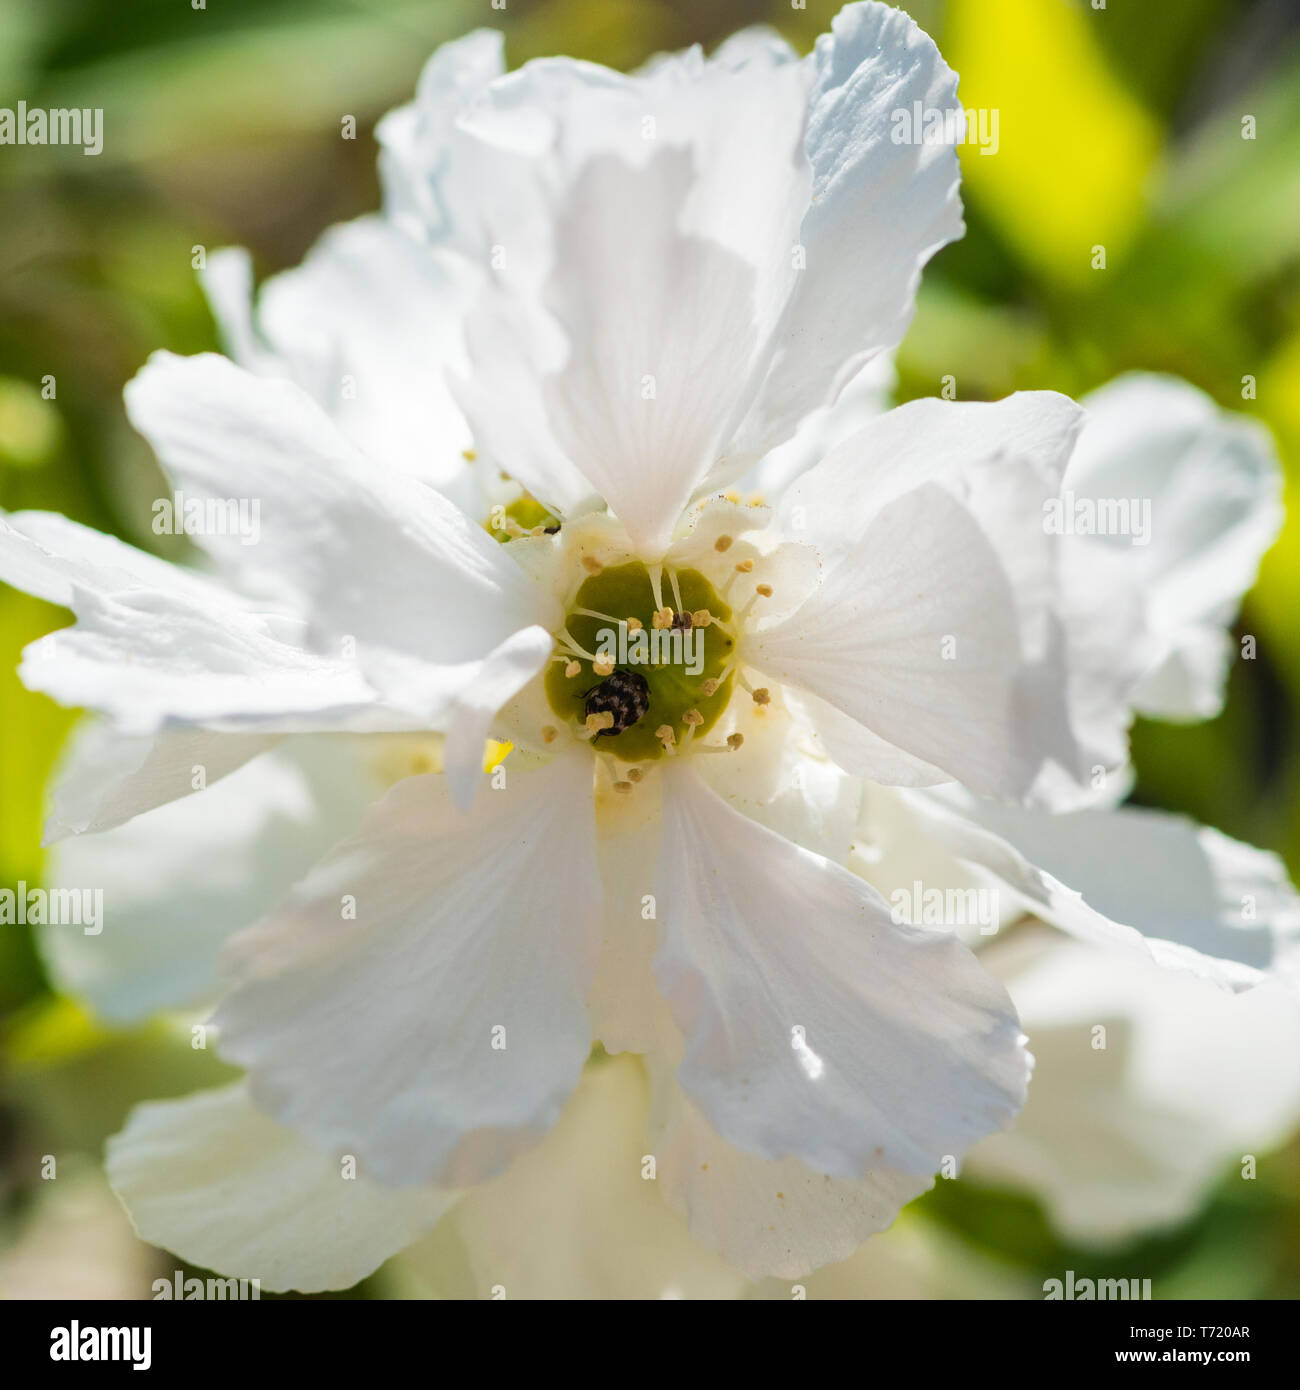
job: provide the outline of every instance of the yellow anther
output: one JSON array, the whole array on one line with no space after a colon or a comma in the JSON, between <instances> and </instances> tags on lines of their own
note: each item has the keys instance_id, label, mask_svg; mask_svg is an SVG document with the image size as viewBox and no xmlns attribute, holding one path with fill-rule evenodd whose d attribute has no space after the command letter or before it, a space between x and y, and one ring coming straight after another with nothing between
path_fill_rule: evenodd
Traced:
<instances>
[{"instance_id":1,"label":"yellow anther","mask_svg":"<svg viewBox=\"0 0 1300 1390\"><path fill-rule=\"evenodd\" d=\"M728 550L733 545L733 538L729 535L724 534L717 537L715 541L715 549L720 553Z\"/></svg>"},{"instance_id":2,"label":"yellow anther","mask_svg":"<svg viewBox=\"0 0 1300 1390\"><path fill-rule=\"evenodd\" d=\"M703 715L696 709L690 709L682 715L683 722L688 725L694 726L698 726L704 723Z\"/></svg>"},{"instance_id":3,"label":"yellow anther","mask_svg":"<svg viewBox=\"0 0 1300 1390\"><path fill-rule=\"evenodd\" d=\"M675 733L671 726L665 724L660 726L655 733L655 737L668 747L675 743Z\"/></svg>"},{"instance_id":4,"label":"yellow anther","mask_svg":"<svg viewBox=\"0 0 1300 1390\"><path fill-rule=\"evenodd\" d=\"M474 463L477 458L477 452L472 448L468 448L462 451L462 456L467 463Z\"/></svg>"},{"instance_id":5,"label":"yellow anther","mask_svg":"<svg viewBox=\"0 0 1300 1390\"><path fill-rule=\"evenodd\" d=\"M628 769L626 776L628 781L634 783L638 783L642 781L644 774L641 768L637 767L632 767Z\"/></svg>"},{"instance_id":6,"label":"yellow anther","mask_svg":"<svg viewBox=\"0 0 1300 1390\"><path fill-rule=\"evenodd\" d=\"M612 727L615 721L614 715L610 710L586 715L585 726L590 733L595 734Z\"/></svg>"},{"instance_id":7,"label":"yellow anther","mask_svg":"<svg viewBox=\"0 0 1300 1390\"><path fill-rule=\"evenodd\" d=\"M566 664L564 673L566 677L571 679L579 674L581 670L581 665L577 660L572 660Z\"/></svg>"},{"instance_id":8,"label":"yellow anther","mask_svg":"<svg viewBox=\"0 0 1300 1390\"><path fill-rule=\"evenodd\" d=\"M622 794L630 793L633 785L631 781L624 781L620 780L612 784L614 792Z\"/></svg>"},{"instance_id":9,"label":"yellow anther","mask_svg":"<svg viewBox=\"0 0 1300 1390\"><path fill-rule=\"evenodd\" d=\"M655 611L652 619L653 627L658 630L671 628L674 614L672 609L666 606Z\"/></svg>"},{"instance_id":10,"label":"yellow anther","mask_svg":"<svg viewBox=\"0 0 1300 1390\"><path fill-rule=\"evenodd\" d=\"M614 669L614 663L608 657L602 656L596 659L593 663L593 671L596 676L602 678L611 675Z\"/></svg>"},{"instance_id":11,"label":"yellow anther","mask_svg":"<svg viewBox=\"0 0 1300 1390\"><path fill-rule=\"evenodd\" d=\"M706 607L695 611L691 615L693 627L705 628L711 625L714 620L712 614Z\"/></svg>"},{"instance_id":12,"label":"yellow anther","mask_svg":"<svg viewBox=\"0 0 1300 1390\"><path fill-rule=\"evenodd\" d=\"M738 732L733 732L726 740L728 748L734 751L739 749L744 744L744 737L742 733Z\"/></svg>"},{"instance_id":13,"label":"yellow anther","mask_svg":"<svg viewBox=\"0 0 1300 1390\"><path fill-rule=\"evenodd\" d=\"M769 689L761 687L752 691L752 698L755 704L761 706L765 706L769 704L771 699Z\"/></svg>"},{"instance_id":14,"label":"yellow anther","mask_svg":"<svg viewBox=\"0 0 1300 1390\"><path fill-rule=\"evenodd\" d=\"M634 616L629 616L626 620L627 627L629 632L641 631L644 625L640 619Z\"/></svg>"},{"instance_id":15,"label":"yellow anther","mask_svg":"<svg viewBox=\"0 0 1300 1390\"><path fill-rule=\"evenodd\" d=\"M751 559L747 559L738 563L735 568L738 573L751 573L754 567L754 561Z\"/></svg>"},{"instance_id":16,"label":"yellow anther","mask_svg":"<svg viewBox=\"0 0 1300 1390\"><path fill-rule=\"evenodd\" d=\"M701 694L706 698L710 698L716 693L720 686L720 681L716 678L708 678L701 684Z\"/></svg>"},{"instance_id":17,"label":"yellow anther","mask_svg":"<svg viewBox=\"0 0 1300 1390\"><path fill-rule=\"evenodd\" d=\"M728 490L724 495L725 500L734 504L739 504L741 501L741 496L738 491L732 490Z\"/></svg>"},{"instance_id":18,"label":"yellow anther","mask_svg":"<svg viewBox=\"0 0 1300 1390\"><path fill-rule=\"evenodd\" d=\"M756 586L756 593L765 598L770 598L773 593L772 585L764 584L760 584Z\"/></svg>"}]
</instances>

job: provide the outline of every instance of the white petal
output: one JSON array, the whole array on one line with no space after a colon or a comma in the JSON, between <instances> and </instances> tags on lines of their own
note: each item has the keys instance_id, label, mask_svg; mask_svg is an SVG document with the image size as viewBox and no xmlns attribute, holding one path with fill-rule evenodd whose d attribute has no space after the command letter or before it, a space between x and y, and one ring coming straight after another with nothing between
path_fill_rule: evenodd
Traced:
<instances>
[{"instance_id":1,"label":"white petal","mask_svg":"<svg viewBox=\"0 0 1300 1390\"><path fill-rule=\"evenodd\" d=\"M1072 538L1085 557L1078 567L1084 585L1099 555L1118 550L1126 561L1129 603L1145 615L1149 669L1132 700L1140 711L1159 717L1186 719L1211 717L1221 709L1230 645L1226 637L1242 595L1254 581L1260 558L1275 538L1282 522L1281 470L1268 432L1247 417L1223 412L1203 392L1175 378L1130 373L1085 398L1089 421L1067 475L1066 486L1074 500L1125 499L1149 510L1146 540L1128 535Z\"/></svg>"},{"instance_id":2,"label":"white petal","mask_svg":"<svg viewBox=\"0 0 1300 1390\"><path fill-rule=\"evenodd\" d=\"M355 830L365 806L383 791L377 765L385 738L324 737L293 739L195 794L148 811L115 829L60 842L48 855L46 876L49 887L103 891L103 929L92 935L65 925L44 927L37 939L45 963L61 989L86 1000L100 1017L117 1024L138 1021L160 1010L192 1005L212 995L218 951L231 934L263 917L336 841Z\"/></svg>"},{"instance_id":3,"label":"white petal","mask_svg":"<svg viewBox=\"0 0 1300 1390\"><path fill-rule=\"evenodd\" d=\"M660 1045L670 1021L654 980L653 961L658 936L654 917L655 869L661 833L660 778L652 773L629 796L613 792L606 776L597 778L597 830L603 906L603 936L600 958L589 996L593 1035L608 1052L650 1053Z\"/></svg>"},{"instance_id":4,"label":"white petal","mask_svg":"<svg viewBox=\"0 0 1300 1390\"><path fill-rule=\"evenodd\" d=\"M0 513L0 580L44 600L75 611L77 594L80 589L105 596L136 590L178 592L199 602L217 602L220 592L211 580L140 550L120 540L51 512Z\"/></svg>"},{"instance_id":5,"label":"white petal","mask_svg":"<svg viewBox=\"0 0 1300 1390\"><path fill-rule=\"evenodd\" d=\"M923 817L930 831L955 854L990 871L1021 898L1027 910L1093 944L1107 946L1188 971L1224 989L1241 990L1258 983L1265 972L1275 971L1300 987L1300 901L1278 857L1243 844L1179 816L1137 808L1086 810L1064 815L1050 815L990 804L948 792L910 794L910 805Z\"/></svg>"},{"instance_id":6,"label":"white petal","mask_svg":"<svg viewBox=\"0 0 1300 1390\"><path fill-rule=\"evenodd\" d=\"M729 713L727 729L743 736L743 746L733 755L706 758L697 764L701 778L732 807L789 840L840 864L846 860L852 843L861 797L861 784L825 756L802 725L775 704L762 708L738 700L739 709Z\"/></svg>"},{"instance_id":7,"label":"white petal","mask_svg":"<svg viewBox=\"0 0 1300 1390\"><path fill-rule=\"evenodd\" d=\"M168 723L201 723L232 730L283 730L344 727L381 718L375 693L352 664L306 651L302 621L279 614L255 612L246 600L197 573L171 565L53 514L26 513L0 520L0 577L45 599L73 608L78 626L53 633L26 648L20 675L25 684L67 705L94 708L111 716L123 734L152 734Z\"/></svg>"},{"instance_id":8,"label":"white petal","mask_svg":"<svg viewBox=\"0 0 1300 1390\"><path fill-rule=\"evenodd\" d=\"M435 725L447 718L456 698L481 673L479 663L515 633L537 621L549 630L558 619L553 600L528 581L501 546L430 487L367 463L303 392L286 382L251 376L218 357L180 359L158 354L127 389L132 421L150 438L178 485L196 496L213 497L231 491L260 500L262 536L254 547L220 536L206 539L241 578L298 594L318 627L336 640L355 639L360 667L381 684L394 669L403 675L383 692L396 701L419 685L428 702L410 712ZM427 671L425 682L411 682L411 667Z\"/></svg>"},{"instance_id":9,"label":"white petal","mask_svg":"<svg viewBox=\"0 0 1300 1390\"><path fill-rule=\"evenodd\" d=\"M999 791L1046 805L1077 804L1083 775L1100 761L1106 767L1123 761L1129 710L1123 698L1135 677L1120 645L1128 632L1122 622L1091 623L1084 629L1101 638L1097 681L1085 681L1077 669L1082 640L1061 574L1059 538L1047 533L1044 508L1057 493L1083 419L1077 405L1051 392L1020 393L993 404L917 401L874 419L796 481L782 497L778 518L786 533L815 542L827 566L865 563L864 536L891 503L897 504L922 482L947 489L978 523L1008 581L1019 628L1019 671L1004 673L1015 689L1021 782ZM886 735L884 729L809 706L831 755L878 781L898 785L929 785L952 778L954 767L927 750Z\"/></svg>"},{"instance_id":10,"label":"white petal","mask_svg":"<svg viewBox=\"0 0 1300 1390\"><path fill-rule=\"evenodd\" d=\"M446 370L464 368L461 322L470 286L466 270L375 216L331 228L309 252L300 266L270 278L262 287L256 320L262 343L247 343L252 331L237 320L226 329L237 360L255 372L286 375L309 393L364 454L392 470L421 478L462 502L470 500L473 477L462 454L473 443L467 426L447 387ZM210 259L207 283L215 286L219 304L236 291L220 253Z\"/></svg>"},{"instance_id":11,"label":"white petal","mask_svg":"<svg viewBox=\"0 0 1300 1390\"><path fill-rule=\"evenodd\" d=\"M227 247L210 251L205 267L199 271L198 277L220 335L222 345L231 359L251 371L273 374L287 371L287 366L279 360L264 341L254 320L254 273L251 255L243 247Z\"/></svg>"},{"instance_id":12,"label":"white petal","mask_svg":"<svg viewBox=\"0 0 1300 1390\"><path fill-rule=\"evenodd\" d=\"M235 1278L258 1279L265 1291L347 1289L433 1226L455 1197L432 1189L386 1189L368 1178L363 1167L354 1178L346 1178L340 1156L316 1152L291 1131L265 1117L249 1103L242 1083L175 1101L150 1103L135 1108L122 1132L108 1141L107 1173L142 1239L171 1251L187 1262Z\"/></svg>"},{"instance_id":13,"label":"white petal","mask_svg":"<svg viewBox=\"0 0 1300 1390\"><path fill-rule=\"evenodd\" d=\"M609 155L592 159L578 179L555 226L556 262L544 295L568 341L564 364L545 378L540 391L550 435L539 433L523 456L504 452L510 441L496 438L501 428L518 428L499 420L506 360L483 352L499 340L470 325L474 375L461 396L476 430L495 457L511 459L511 470L543 499L573 508L576 498L547 496L554 452L571 461L622 522L637 549L648 556L662 556L683 509L718 456L743 393L757 346L754 272L746 262L713 242L682 233L678 224L693 181L689 155L663 148L642 169ZM539 348L530 368L545 370Z\"/></svg>"},{"instance_id":14,"label":"white petal","mask_svg":"<svg viewBox=\"0 0 1300 1390\"><path fill-rule=\"evenodd\" d=\"M712 52L711 61L728 68L739 69L752 65L768 68L799 61L797 53L777 31L765 25L752 25L729 36Z\"/></svg>"},{"instance_id":15,"label":"white petal","mask_svg":"<svg viewBox=\"0 0 1300 1390\"><path fill-rule=\"evenodd\" d=\"M385 115L374 131L381 148L379 164L384 193L384 211L411 234L449 245L472 246L474 229L461 226L466 214L484 195L484 182L492 176L479 157L483 152L458 134L457 118L491 81L504 73L504 36L495 30L479 30L441 46L423 67L414 102Z\"/></svg>"},{"instance_id":16,"label":"white petal","mask_svg":"<svg viewBox=\"0 0 1300 1390\"><path fill-rule=\"evenodd\" d=\"M890 130L893 110L912 101L955 109L955 81L928 39L904 16L878 5L846 9L810 61L793 63L783 45L751 37L705 62L697 51L663 57L631 77L563 59L541 60L481 87L444 143L443 162L454 182L472 144L486 168L482 188L466 189L467 222L481 221L480 254L505 283L546 301L552 329L494 297L470 325L474 378L462 402L494 455L517 459L520 479L547 501L567 511L583 502L569 459L622 517L639 547L661 548L688 481L720 486L793 433L804 415L829 405L875 354L896 344L909 320L921 265L961 230L956 161L951 145L894 143ZM527 388L528 371L556 376L545 402ZM565 359L564 340L588 361ZM517 408L507 415L495 405L508 397ZM643 394L653 379L655 410ZM432 123L447 132L446 112Z\"/></svg>"},{"instance_id":17,"label":"white petal","mask_svg":"<svg viewBox=\"0 0 1300 1390\"><path fill-rule=\"evenodd\" d=\"M826 1264L845 1259L867 1239L892 1224L902 1206L931 1187L933 1179L883 1170L852 1180L822 1176L793 1157L772 1162L747 1154L721 1139L670 1078L664 1081L668 1122L655 1147L663 1199L687 1216L691 1233L753 1279L771 1276L797 1279Z\"/></svg>"},{"instance_id":18,"label":"white petal","mask_svg":"<svg viewBox=\"0 0 1300 1390\"><path fill-rule=\"evenodd\" d=\"M554 645L553 637L541 627L531 626L511 636L479 663L476 673L456 694L448 723L445 770L452 795L462 809L468 809L481 779L483 749L497 712L546 666Z\"/></svg>"},{"instance_id":19,"label":"white petal","mask_svg":"<svg viewBox=\"0 0 1300 1390\"><path fill-rule=\"evenodd\" d=\"M929 38L903 12L880 4L852 4L841 10L809 59L813 81L808 104L805 150L813 175L810 199L797 239L807 256L774 338L771 364L759 404L733 448L741 455L787 439L808 411L831 404L870 357L899 343L910 321L922 267L940 247L962 235L958 163L952 144L940 142L895 143L896 113L920 106L927 111L958 112L956 79Z\"/></svg>"},{"instance_id":20,"label":"white petal","mask_svg":"<svg viewBox=\"0 0 1300 1390\"><path fill-rule=\"evenodd\" d=\"M46 846L68 836L100 832L114 828L147 811L189 795L221 779L277 744L279 735L221 733L202 729L167 729L153 737L124 738L99 722L89 722L77 731L62 757L51 794L52 810L44 831ZM202 786L194 785L202 769Z\"/></svg>"},{"instance_id":21,"label":"white petal","mask_svg":"<svg viewBox=\"0 0 1300 1390\"><path fill-rule=\"evenodd\" d=\"M261 526L256 545L236 536L198 538L235 572L310 596L332 628L402 651L420 648L444 661L471 660L526 623L510 620L534 616L535 598L502 547L433 489L369 464L304 392L285 381L256 377L212 354L185 359L159 352L126 388L128 415L153 445L173 481L193 498L247 497L260 502ZM480 626L494 629L496 638L475 637ZM425 601L431 587L442 597L436 606Z\"/></svg>"},{"instance_id":22,"label":"white petal","mask_svg":"<svg viewBox=\"0 0 1300 1390\"><path fill-rule=\"evenodd\" d=\"M854 875L772 833L729 808L687 769L674 769L665 790L663 837L656 900L662 938L655 973L688 1045L677 1079L723 1138L765 1159L798 1157L818 1172L849 1178L885 1166L920 1175L934 1172L945 1154L958 1154L977 1137L1005 1123L1022 1102L1028 1070L1015 1017L1003 992L953 937L893 923L883 899Z\"/></svg>"},{"instance_id":23,"label":"white petal","mask_svg":"<svg viewBox=\"0 0 1300 1390\"><path fill-rule=\"evenodd\" d=\"M952 781L951 776L940 769L892 745L830 703L802 690L789 687L783 693L788 705L808 727L812 737L841 768L871 769L872 781L887 786L932 786Z\"/></svg>"},{"instance_id":24,"label":"white petal","mask_svg":"<svg viewBox=\"0 0 1300 1390\"><path fill-rule=\"evenodd\" d=\"M806 63L736 62L734 50L708 62L695 50L662 56L631 76L568 58L542 58L480 88L450 122L437 180L444 205L451 205L451 234L458 246L486 261L489 247L506 252L504 265L494 256L493 268L537 286L561 250L553 213L593 159L609 158L643 168L667 148L685 153L696 174L680 216L681 230L741 257L761 273L759 320L769 329L796 279L793 253L799 221L807 208L811 169L801 147L812 71ZM464 174L472 161L475 179Z\"/></svg>"},{"instance_id":25,"label":"white petal","mask_svg":"<svg viewBox=\"0 0 1300 1390\"><path fill-rule=\"evenodd\" d=\"M973 948L983 949L998 929L1024 917L1020 899L998 891L997 880L957 856L942 837L932 834L927 802L919 813L913 800L901 789L868 784L864 791L854 847L848 866L897 907L904 920L926 924L926 894L935 889L943 894L942 924ZM962 894L949 900L948 893Z\"/></svg>"},{"instance_id":26,"label":"white petal","mask_svg":"<svg viewBox=\"0 0 1300 1390\"><path fill-rule=\"evenodd\" d=\"M300 1127L322 1147L356 1152L382 1180L398 1183L479 1180L500 1171L514 1153L536 1142L554 1122L580 1071L592 1040L585 1004L600 939L589 754L583 750L481 795L468 815L457 812L441 777L409 777L369 812L358 835L338 848L299 886L279 913L229 943L225 965L235 985L216 1013L222 1053L248 1068L254 1100L281 1121Z\"/></svg>"},{"instance_id":27,"label":"white petal","mask_svg":"<svg viewBox=\"0 0 1300 1390\"><path fill-rule=\"evenodd\" d=\"M1012 459L1027 460L1060 482L1084 423L1083 413L1071 399L1050 391L1018 392L999 402L950 402L932 398L916 400L867 420L811 469L799 476L782 498L777 514L783 529L798 539L811 540L830 558L841 549L855 547L885 505L926 482L942 482L957 494L979 501L967 475Z\"/></svg>"},{"instance_id":28,"label":"white petal","mask_svg":"<svg viewBox=\"0 0 1300 1390\"><path fill-rule=\"evenodd\" d=\"M499 1287L507 1299L736 1298L744 1293L745 1279L687 1233L684 1222L663 1200L661 1182L647 1178L645 1158L652 1150L647 1125L648 1083L637 1058L619 1057L591 1063L553 1132L498 1179L469 1191L434 1235L410 1253L409 1262L428 1271L439 1293L448 1297L488 1297ZM448 1269L467 1262L466 1287L447 1284Z\"/></svg>"},{"instance_id":29,"label":"white petal","mask_svg":"<svg viewBox=\"0 0 1300 1390\"><path fill-rule=\"evenodd\" d=\"M926 483L888 504L863 531L856 549L844 552L815 594L784 621L745 637L741 657L769 677L792 684L825 700L884 742L992 796L1018 797L1028 793L1050 749L1072 766L1076 756L1059 708L1060 692L1041 688L1038 672L1023 659L1018 608L1008 577L983 528L965 508L937 483ZM864 762L847 770L882 781L888 766Z\"/></svg>"},{"instance_id":30,"label":"white petal","mask_svg":"<svg viewBox=\"0 0 1300 1390\"><path fill-rule=\"evenodd\" d=\"M135 590L114 597L78 590L75 598L78 624L40 639L26 648L19 674L24 684L68 706L92 708L110 717L124 735L151 735L170 723L203 724L231 731L256 730L276 732L363 727L379 713L378 698L353 664L306 651L302 624L253 614L214 588L209 603L193 602L178 592Z\"/></svg>"},{"instance_id":31,"label":"white petal","mask_svg":"<svg viewBox=\"0 0 1300 1390\"><path fill-rule=\"evenodd\" d=\"M892 353L882 353L872 359L846 386L834 404L819 409L808 415L792 437L767 454L735 483L736 489L744 494L757 493L770 503L778 500L792 483L819 463L871 421L888 410L890 395L896 386L897 374Z\"/></svg>"}]
</instances>

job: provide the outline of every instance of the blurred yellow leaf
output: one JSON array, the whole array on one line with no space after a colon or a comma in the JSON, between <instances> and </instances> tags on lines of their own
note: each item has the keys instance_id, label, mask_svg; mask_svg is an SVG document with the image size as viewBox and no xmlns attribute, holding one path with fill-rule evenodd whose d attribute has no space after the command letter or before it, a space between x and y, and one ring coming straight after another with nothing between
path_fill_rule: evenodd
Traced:
<instances>
[{"instance_id":1,"label":"blurred yellow leaf","mask_svg":"<svg viewBox=\"0 0 1300 1390\"><path fill-rule=\"evenodd\" d=\"M1286 476L1285 496L1286 522L1276 543L1264 559L1247 615L1257 620L1269 639L1270 651L1280 664L1293 692L1300 700L1300 655L1295 642L1296 595L1300 593L1300 447L1300 332L1281 346L1258 383L1258 408L1277 438Z\"/></svg>"},{"instance_id":2,"label":"blurred yellow leaf","mask_svg":"<svg viewBox=\"0 0 1300 1390\"><path fill-rule=\"evenodd\" d=\"M67 613L0 585L0 766L5 774L0 779L0 881L23 878L32 883L39 881L41 858L40 846L43 811L41 791L65 736L75 716L43 696L24 689L15 670L24 646L67 622Z\"/></svg>"},{"instance_id":3,"label":"blurred yellow leaf","mask_svg":"<svg viewBox=\"0 0 1300 1390\"><path fill-rule=\"evenodd\" d=\"M44 399L36 387L17 378L0 376L0 463L16 467L35 467L47 462L61 441L63 433L62 420L55 405Z\"/></svg>"},{"instance_id":4,"label":"blurred yellow leaf","mask_svg":"<svg viewBox=\"0 0 1300 1390\"><path fill-rule=\"evenodd\" d=\"M1124 256L1144 218L1147 183L1161 146L1158 126L1111 73L1093 35L1093 26L1106 23L1107 12L1064 0L956 0L948 14L944 55L959 74L962 106L997 112L996 154L969 142L962 149L964 187L1033 268L1054 281L1079 288L1101 272L1092 270L1093 246L1104 246L1108 269Z\"/></svg>"},{"instance_id":5,"label":"blurred yellow leaf","mask_svg":"<svg viewBox=\"0 0 1300 1390\"><path fill-rule=\"evenodd\" d=\"M113 1035L94 1021L82 1007L70 999L52 997L38 1000L17 1014L10 1023L6 1038L6 1056L9 1063L17 1067L46 1065L63 1061L102 1046L111 1041Z\"/></svg>"}]
</instances>

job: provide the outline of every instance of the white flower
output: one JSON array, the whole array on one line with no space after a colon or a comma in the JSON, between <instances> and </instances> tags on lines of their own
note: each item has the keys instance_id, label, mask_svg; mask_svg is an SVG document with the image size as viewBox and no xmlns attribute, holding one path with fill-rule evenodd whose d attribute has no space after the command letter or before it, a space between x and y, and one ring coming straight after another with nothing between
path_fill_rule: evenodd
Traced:
<instances>
[{"instance_id":1,"label":"white flower","mask_svg":"<svg viewBox=\"0 0 1300 1390\"><path fill-rule=\"evenodd\" d=\"M90 734L97 774L74 773L58 815L61 829L106 831L104 856L134 864L174 830L173 866L189 883L218 828L238 858L196 923L201 949L173 949L166 894L137 883L136 981L75 954L80 986L118 1018L197 996L221 938L344 833L277 911L227 947L222 1050L249 1070L249 1085L139 1111L111 1149L110 1171L145 1236L270 1287L342 1287L437 1221L463 1184L506 1183L542 1154L595 1038L648 1056L661 1189L735 1268L792 1276L849 1253L1023 1100L1028 1062L1007 995L951 934L897 924L878 888L901 863L851 852L865 779L916 788L954 780L983 796L1077 803L1093 752L1079 680L1095 674L1086 710L1123 728L1128 685L1110 690L1042 514L1061 487L1082 416L1046 392L987 406L919 402L844 432L830 406L907 324L921 263L961 229L951 149L889 142L888 110L915 100L955 106L954 80L924 36L896 11L848 8L809 62L758 39L666 60L632 79L556 59L498 78L492 40L477 35L434 56L416 107L387 122L389 212L436 245L437 287L410 262L410 317L402 315L410 242L379 266L366 248L401 240L379 222L342 229L252 313L229 258L211 284L240 360L155 358L128 391L130 414L187 495L262 499L262 544L204 537L220 580L183 573L53 518L0 521L0 576L73 606L79 625L36 645L23 670L33 687L105 711L132 742ZM1069 929L1128 938L935 794L874 791L866 804L935 827L926 843L1021 890L1025 904ZM595 626L708 610L702 671L647 668L646 713L592 661ZM449 361L474 442L548 510L503 546L447 498L473 502L450 464L470 435L439 388L420 399L404 383ZM753 470L783 482L799 462L772 462L800 425L835 445L767 510L715 495ZM412 326L468 303L468 352ZM504 786L480 789L487 733L513 741ZM446 778L420 771L428 729L446 732ZM187 800L195 761L223 783ZM358 1155L361 1179L337 1185L337 1154ZM1232 934L1181 945L1244 954ZM370 384L354 398L335 393L336 376ZM358 824L358 801L396 782Z\"/></svg>"},{"instance_id":2,"label":"white flower","mask_svg":"<svg viewBox=\"0 0 1300 1390\"><path fill-rule=\"evenodd\" d=\"M245 934L227 952L233 983L218 1013L224 1053L247 1066L254 1099L325 1151L355 1151L367 1173L394 1184L491 1177L552 1125L575 1084L607 1000L657 932L664 1048L683 1052L676 1076L692 1100L688 1121L760 1157L851 1180L868 1171L872 1227L923 1184L944 1157L1006 1121L1020 1104L1028 1069L1014 1016L1002 993L955 940L892 922L887 905L837 863L792 844L727 804L729 762L740 777L796 734L779 686L738 689L765 666L847 705L868 760L923 759L992 792L1016 794L1067 736L1012 709L1024 672L1018 617L987 523L964 506L954 425L873 491L843 479L843 459L804 480L813 511L839 510L840 531L818 556L816 521L778 523L766 512L717 499L685 512L723 473L738 471L825 403L906 322L920 262L958 227L956 165L950 148L895 146L886 139L881 96L951 92L953 78L909 22L875 6L848 12L812 63L689 60L641 78L691 116L644 160L624 158L621 110L609 113L609 142L585 151L553 206L555 324L569 338L566 381L520 378L571 433L570 458L539 433L520 455L517 474L556 513L558 532L513 539L506 547L419 481L375 469L297 385L218 360L157 358L127 392L130 414L188 496L257 495L262 503L262 543L206 537L229 588L35 517L5 527L7 575L49 590L62 581L80 621L28 653L30 684L104 710L128 733L193 725L243 737L437 726L447 732L447 779L463 807L473 800L484 737L504 705L516 741L553 755L547 767L517 773L461 811L433 775L402 780L364 821L359 834L321 862L278 915ZM708 664L687 680L684 671L645 667L648 711L600 713L576 693L609 678L583 653L597 600L651 632L656 615L694 613ZM959 411L988 424L969 448L977 470L1001 447L1002 427L1060 476L1078 413L1060 398ZM641 912L601 919L596 806L617 896L640 888ZM613 275L609 238L632 236L637 278ZM738 185L738 141L765 152ZM92 550L70 584L70 540ZM809 270L790 266L791 237L803 238ZM753 146L754 120L771 122L775 143ZM472 392L492 389L472 351ZM357 650L357 667L309 649ZM621 392L607 348L631 370Z\"/></svg>"}]
</instances>

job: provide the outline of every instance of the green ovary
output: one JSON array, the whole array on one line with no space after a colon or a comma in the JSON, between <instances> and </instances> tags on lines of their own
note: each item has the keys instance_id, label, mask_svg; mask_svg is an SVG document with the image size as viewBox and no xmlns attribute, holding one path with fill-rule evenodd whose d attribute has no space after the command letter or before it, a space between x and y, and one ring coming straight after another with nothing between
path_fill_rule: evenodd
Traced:
<instances>
[{"instance_id":1,"label":"green ovary","mask_svg":"<svg viewBox=\"0 0 1300 1390\"><path fill-rule=\"evenodd\" d=\"M527 493L508 504L494 519L490 518L484 526L500 543L507 543L514 537L504 524L506 520L516 522L522 532L529 533L537 527L558 529L560 522L545 506Z\"/></svg>"},{"instance_id":2,"label":"green ovary","mask_svg":"<svg viewBox=\"0 0 1300 1390\"><path fill-rule=\"evenodd\" d=\"M711 729L728 705L733 681L734 638L726 626L733 612L703 575L694 569L676 572L682 611L708 610L714 620L707 626L683 633L680 652L673 641L670 659L656 664L613 657L615 669L635 673L645 678L649 691L649 705L641 720L618 734L601 733L593 742L593 748L628 762L655 760L667 755L655 731L668 724L679 747L688 733L684 715L696 710L702 718L691 737L699 738ZM577 593L565 626L579 648L598 656L603 632L618 632L618 624L576 611L584 608L617 619L638 618L650 642L656 605L647 566L635 562L605 569L587 579ZM606 678L595 674L592 661L575 655L580 670L572 676L565 676L567 659L553 660L546 677L546 691L551 707L563 720L584 723L586 696ZM675 609L677 601L666 569L661 587L664 605ZM720 681L715 692L707 697L702 689L709 679ZM688 642L703 643L693 653Z\"/></svg>"}]
</instances>

